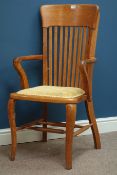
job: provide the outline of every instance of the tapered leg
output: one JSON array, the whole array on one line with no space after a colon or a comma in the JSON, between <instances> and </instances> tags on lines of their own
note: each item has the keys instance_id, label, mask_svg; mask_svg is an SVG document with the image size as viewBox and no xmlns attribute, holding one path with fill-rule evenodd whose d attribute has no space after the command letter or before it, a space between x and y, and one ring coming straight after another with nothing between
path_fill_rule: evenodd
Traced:
<instances>
[{"instance_id":1,"label":"tapered leg","mask_svg":"<svg viewBox=\"0 0 117 175\"><path fill-rule=\"evenodd\" d=\"M44 103L44 121L46 122L47 121L48 109L47 103ZM42 137L42 142L47 142L47 131L44 131ZM43 128L47 128L47 125L45 124L43 124Z\"/></svg>"},{"instance_id":2,"label":"tapered leg","mask_svg":"<svg viewBox=\"0 0 117 175\"><path fill-rule=\"evenodd\" d=\"M86 101L85 103L88 117L89 121L89 122L93 124L91 127L94 141L95 147L96 149L100 149L101 147L100 137L98 129L96 120L94 112L93 101Z\"/></svg>"},{"instance_id":3,"label":"tapered leg","mask_svg":"<svg viewBox=\"0 0 117 175\"><path fill-rule=\"evenodd\" d=\"M72 169L72 150L73 134L74 128L76 116L76 104L67 104L66 107L66 169Z\"/></svg>"},{"instance_id":4,"label":"tapered leg","mask_svg":"<svg viewBox=\"0 0 117 175\"><path fill-rule=\"evenodd\" d=\"M15 103L14 99L9 99L8 106L8 112L9 122L11 130L11 141L12 139L11 148L11 153L10 157L12 161L15 160L16 150L16 129L15 114L14 110L15 104Z\"/></svg>"}]
</instances>

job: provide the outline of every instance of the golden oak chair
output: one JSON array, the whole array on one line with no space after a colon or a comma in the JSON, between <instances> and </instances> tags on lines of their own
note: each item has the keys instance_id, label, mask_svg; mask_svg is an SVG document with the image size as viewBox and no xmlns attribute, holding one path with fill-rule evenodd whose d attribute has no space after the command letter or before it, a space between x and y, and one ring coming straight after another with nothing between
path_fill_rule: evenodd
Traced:
<instances>
[{"instance_id":1,"label":"golden oak chair","mask_svg":"<svg viewBox=\"0 0 117 175\"><path fill-rule=\"evenodd\" d=\"M66 134L66 150L65 154L66 160L66 169L72 169L72 143L73 137L78 135L90 127L91 127L94 141L95 148L100 149L101 147L100 138L95 117L93 105L92 94L92 82L93 66L96 60L95 55L96 42L99 20L99 7L96 5L89 5L85 4L79 5L73 5L68 4L64 5L47 5L41 6L41 12L43 32L43 55L37 55L25 56L19 57L14 60L14 65L21 79L21 85L23 89L15 93L11 93L8 105L8 109L9 121L11 129L11 136L12 140L11 151L11 160L15 160L16 150L16 131L18 131L25 128L43 132L43 136L42 140L47 142L47 132L55 133ZM44 111L42 117L37 120L32 122L16 128L15 115L15 100L24 100L40 102L44 104ZM29 60L43 60L43 85L32 88L29 88L29 85L26 74L21 65L22 61L26 61ZM49 103L61 103L66 105L66 123L58 122L51 122L47 121L47 112L48 114L47 105ZM85 103L89 123L84 126L77 125L75 124L77 104L82 101L86 102ZM54 126L54 128L48 128L47 125ZM55 129L55 126L62 127L59 129ZM39 127L36 127L38 123ZM60 129L64 127L66 129Z\"/></svg>"}]
</instances>

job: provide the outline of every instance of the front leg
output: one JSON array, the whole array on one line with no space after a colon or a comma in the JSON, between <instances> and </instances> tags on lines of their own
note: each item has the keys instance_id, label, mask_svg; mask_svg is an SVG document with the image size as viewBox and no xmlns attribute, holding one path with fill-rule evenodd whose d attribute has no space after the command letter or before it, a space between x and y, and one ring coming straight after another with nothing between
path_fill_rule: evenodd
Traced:
<instances>
[{"instance_id":1,"label":"front leg","mask_svg":"<svg viewBox=\"0 0 117 175\"><path fill-rule=\"evenodd\" d=\"M15 160L16 150L16 129L15 114L14 110L15 106L15 102L14 99L9 99L8 106L8 114L9 122L11 130L11 141L12 139L11 148L11 153L10 158L12 161Z\"/></svg>"},{"instance_id":2,"label":"front leg","mask_svg":"<svg viewBox=\"0 0 117 175\"><path fill-rule=\"evenodd\" d=\"M72 149L73 135L75 123L76 117L76 104L67 104L66 107L66 169L72 169Z\"/></svg>"}]
</instances>

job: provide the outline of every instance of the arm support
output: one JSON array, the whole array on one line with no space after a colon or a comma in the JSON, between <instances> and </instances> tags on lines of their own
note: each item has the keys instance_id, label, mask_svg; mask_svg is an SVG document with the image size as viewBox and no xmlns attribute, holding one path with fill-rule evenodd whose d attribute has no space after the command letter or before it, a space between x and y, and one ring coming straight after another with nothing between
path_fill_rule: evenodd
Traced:
<instances>
[{"instance_id":1,"label":"arm support","mask_svg":"<svg viewBox=\"0 0 117 175\"><path fill-rule=\"evenodd\" d=\"M41 60L45 57L42 55L31 55L29 56L25 56L17 57L17 58L13 60L13 64L20 77L21 81L21 86L23 89L28 88L29 88L29 84L26 73L25 72L21 64L22 61L35 60Z\"/></svg>"},{"instance_id":2,"label":"arm support","mask_svg":"<svg viewBox=\"0 0 117 175\"><path fill-rule=\"evenodd\" d=\"M91 72L92 72L93 67L92 67L95 62L96 62L96 58L92 57L91 58L84 60L82 60L80 66L81 80L81 89L82 87L85 91L89 101L90 100L92 99L92 77L93 76L89 77L88 72L88 67Z\"/></svg>"},{"instance_id":3,"label":"arm support","mask_svg":"<svg viewBox=\"0 0 117 175\"><path fill-rule=\"evenodd\" d=\"M86 64L84 65L88 64L91 64L96 62L96 58L92 57L88 58L90 59L82 60L81 64Z\"/></svg>"}]
</instances>

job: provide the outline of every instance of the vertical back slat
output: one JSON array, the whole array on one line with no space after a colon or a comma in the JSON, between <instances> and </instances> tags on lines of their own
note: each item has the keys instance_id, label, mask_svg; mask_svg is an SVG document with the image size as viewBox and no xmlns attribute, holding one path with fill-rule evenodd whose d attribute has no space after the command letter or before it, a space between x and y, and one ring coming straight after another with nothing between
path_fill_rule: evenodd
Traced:
<instances>
[{"instance_id":1,"label":"vertical back slat","mask_svg":"<svg viewBox=\"0 0 117 175\"><path fill-rule=\"evenodd\" d=\"M86 32L86 27L83 27L83 40L82 53L82 60L87 59L85 58L86 50L86 41L87 37Z\"/></svg>"},{"instance_id":2,"label":"vertical back slat","mask_svg":"<svg viewBox=\"0 0 117 175\"><path fill-rule=\"evenodd\" d=\"M75 77L76 63L77 47L78 33L78 27L75 27L74 41L73 55L73 61L72 65L73 63L72 68L72 75L71 82L71 86L74 87Z\"/></svg>"},{"instance_id":3,"label":"vertical back slat","mask_svg":"<svg viewBox=\"0 0 117 175\"><path fill-rule=\"evenodd\" d=\"M60 46L59 59L59 68L58 81L58 85L61 86L62 76L62 64L63 50L63 27L60 27Z\"/></svg>"},{"instance_id":4,"label":"vertical back slat","mask_svg":"<svg viewBox=\"0 0 117 175\"><path fill-rule=\"evenodd\" d=\"M49 27L49 85L52 85L52 27Z\"/></svg>"},{"instance_id":5,"label":"vertical back slat","mask_svg":"<svg viewBox=\"0 0 117 175\"><path fill-rule=\"evenodd\" d=\"M78 51L77 62L76 73L76 77L75 86L78 87L79 73L79 67L81 59L81 55L82 43L82 36L83 32L82 27L79 27L79 33L78 46Z\"/></svg>"},{"instance_id":6,"label":"vertical back slat","mask_svg":"<svg viewBox=\"0 0 117 175\"><path fill-rule=\"evenodd\" d=\"M71 61L72 57L73 43L73 27L70 27L70 33L69 44L69 48L68 61L68 67L67 80L67 86L70 86L71 82L71 76L70 78L71 74Z\"/></svg>"},{"instance_id":7,"label":"vertical back slat","mask_svg":"<svg viewBox=\"0 0 117 175\"><path fill-rule=\"evenodd\" d=\"M65 37L64 50L64 61L63 74L63 86L66 86L66 71L67 59L68 45L68 27L65 27Z\"/></svg>"},{"instance_id":8,"label":"vertical back slat","mask_svg":"<svg viewBox=\"0 0 117 175\"><path fill-rule=\"evenodd\" d=\"M44 85L48 85L48 72L47 59L47 28L43 28L43 53L44 57L43 62L43 83Z\"/></svg>"},{"instance_id":9,"label":"vertical back slat","mask_svg":"<svg viewBox=\"0 0 117 175\"><path fill-rule=\"evenodd\" d=\"M57 40L58 28L56 27L54 27L54 84L56 87L57 83Z\"/></svg>"},{"instance_id":10,"label":"vertical back slat","mask_svg":"<svg viewBox=\"0 0 117 175\"><path fill-rule=\"evenodd\" d=\"M86 34L87 32L86 36L87 34L86 38L87 36L86 42L85 55L86 59L90 58L89 57L89 44L90 40L89 42L90 36L90 31L88 27L87 28Z\"/></svg>"}]
</instances>

